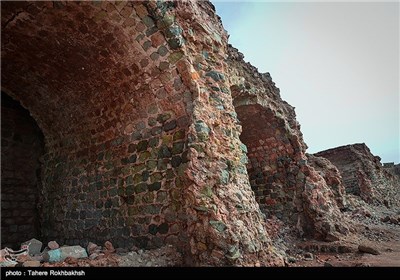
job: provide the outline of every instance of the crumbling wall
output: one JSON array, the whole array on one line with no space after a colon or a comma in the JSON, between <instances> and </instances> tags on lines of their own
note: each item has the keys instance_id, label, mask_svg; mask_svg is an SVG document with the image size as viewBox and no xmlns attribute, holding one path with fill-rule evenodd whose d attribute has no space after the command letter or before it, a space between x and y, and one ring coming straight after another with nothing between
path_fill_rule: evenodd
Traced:
<instances>
[{"instance_id":1,"label":"crumbling wall","mask_svg":"<svg viewBox=\"0 0 400 280\"><path fill-rule=\"evenodd\" d=\"M29 110L44 134L46 147L41 174L43 189L41 219L43 236L63 244L112 241L116 246L151 248L167 243L175 245L183 254L187 265L282 265L282 253L272 248L266 229L264 212L278 215L294 225L303 233L320 238L331 239L341 217L332 193L324 179L307 162L306 149L293 108L281 99L277 89L268 74L261 74L251 65L244 63L243 56L227 44L227 35L212 4L206 1L55 2L2 2L2 88Z\"/></svg>"},{"instance_id":2,"label":"crumbling wall","mask_svg":"<svg viewBox=\"0 0 400 280\"><path fill-rule=\"evenodd\" d=\"M345 194L346 194L344 185L342 180L342 176L336 166L331 163L328 159L322 157L318 157L311 154L306 154L308 162L319 174L319 175L323 177L329 188L331 189L337 204L340 209L345 208Z\"/></svg>"},{"instance_id":3,"label":"crumbling wall","mask_svg":"<svg viewBox=\"0 0 400 280\"><path fill-rule=\"evenodd\" d=\"M334 192L325 180L307 161L307 157L305 153L307 147L303 140L299 124L296 120L294 108L281 99L279 91L268 73L261 74L255 67L243 60L244 56L235 48L229 45L227 58L229 83L232 94L234 106L242 126L243 131L240 138L247 147L249 160L247 168L252 186L258 202L265 213L278 216L292 224L296 224L301 234L305 234L324 239L333 240L336 231L347 233L347 226L339 226L342 216L338 207Z\"/></svg>"},{"instance_id":4,"label":"crumbling wall","mask_svg":"<svg viewBox=\"0 0 400 280\"><path fill-rule=\"evenodd\" d=\"M399 177L399 181L400 179L400 164L394 164L394 162L390 162L392 163L385 163L383 164L383 168L388 172L395 176Z\"/></svg>"},{"instance_id":5,"label":"crumbling wall","mask_svg":"<svg viewBox=\"0 0 400 280\"><path fill-rule=\"evenodd\" d=\"M158 247L166 243L177 244L181 226L178 217L182 202L182 175L187 159L187 133L191 111L191 95L177 72L176 63L181 57L170 38L176 35L172 18L165 18L158 27L150 15L146 3L134 2L56 2L2 2L2 88L28 109L44 133L46 146L41 175L43 187L41 216L44 241L54 239L63 244L112 241L115 245L129 248L133 245L144 248ZM169 37L164 34L170 31Z\"/></svg>"},{"instance_id":6,"label":"crumbling wall","mask_svg":"<svg viewBox=\"0 0 400 280\"><path fill-rule=\"evenodd\" d=\"M344 185L347 193L357 195L367 202L390 205L398 205L398 199L396 199L400 185L400 180L388 172L383 168L379 157L372 154L367 146L363 143L358 143L356 144L348 145L322 151L315 154L316 156L328 158L338 169L342 176Z\"/></svg>"},{"instance_id":7,"label":"crumbling wall","mask_svg":"<svg viewBox=\"0 0 400 280\"><path fill-rule=\"evenodd\" d=\"M189 164L186 173L189 180L183 194L186 212L186 233L190 246L190 252L187 256L187 262L195 264L212 265L269 265L284 264L277 252L272 249L265 227L264 219L250 186L245 165L247 159L244 148L239 138L241 130L232 102L232 96L228 82L227 45L227 35L211 3L204 1L178 1L176 5L177 20L183 31L182 35L185 41L182 47L185 55L178 63L178 69L186 86L191 90L193 101L192 123L189 129L188 143L189 149Z\"/></svg>"},{"instance_id":8,"label":"crumbling wall","mask_svg":"<svg viewBox=\"0 0 400 280\"><path fill-rule=\"evenodd\" d=\"M38 197L41 191L39 174L40 172L40 164L39 159L43 152L43 135L33 119L30 117L29 112L22 108L18 103L2 92L1 95L1 217L1 246L19 249L20 242L28 240L33 237L39 238L40 234L39 226L38 207Z\"/></svg>"}]
</instances>

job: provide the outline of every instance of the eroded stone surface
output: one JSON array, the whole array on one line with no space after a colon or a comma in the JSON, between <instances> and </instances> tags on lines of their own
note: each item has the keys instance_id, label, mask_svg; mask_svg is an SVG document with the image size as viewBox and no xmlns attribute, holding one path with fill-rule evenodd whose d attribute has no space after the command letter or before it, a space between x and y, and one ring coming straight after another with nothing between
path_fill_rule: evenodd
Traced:
<instances>
[{"instance_id":1,"label":"eroded stone surface","mask_svg":"<svg viewBox=\"0 0 400 280\"><path fill-rule=\"evenodd\" d=\"M212 4L206 1L67 2L2 2L2 90L27 108L44 134L45 150L41 156L39 211L43 241L55 240L60 244L80 244L86 248L89 240L101 244L109 240L117 247L158 248L170 243L181 254L185 265L238 265L247 266L284 265L284 253L273 247L267 232L266 216L275 216L296 227L300 234L325 239L332 239L338 231L338 223L344 224L337 204L341 188L332 186L337 182L329 180L337 175L325 176L307 162L306 149L293 107L283 101L269 74L261 74L252 66L243 61L243 55L227 44L227 35Z\"/></svg>"},{"instance_id":2,"label":"eroded stone surface","mask_svg":"<svg viewBox=\"0 0 400 280\"><path fill-rule=\"evenodd\" d=\"M400 188L400 182L399 177L387 171L382 165L378 156L374 156L363 142L362 144L356 144L343 146L319 152L314 155L329 159L339 170L342 175L344 185L347 193L357 195L367 202L372 203L384 204L387 206L399 206L398 192Z\"/></svg>"}]
</instances>

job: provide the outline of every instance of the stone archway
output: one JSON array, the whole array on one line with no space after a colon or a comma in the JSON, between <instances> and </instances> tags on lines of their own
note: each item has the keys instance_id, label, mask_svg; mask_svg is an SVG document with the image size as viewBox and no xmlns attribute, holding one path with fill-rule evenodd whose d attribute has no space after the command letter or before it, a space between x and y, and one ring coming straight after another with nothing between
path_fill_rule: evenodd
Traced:
<instances>
[{"instance_id":1,"label":"stone archway","mask_svg":"<svg viewBox=\"0 0 400 280\"><path fill-rule=\"evenodd\" d=\"M2 182L1 191L1 218L2 222L1 233L1 247L7 247L19 249L20 242L28 240L33 237L40 238L40 219L39 215L41 186L40 173L40 158L43 154L44 150L43 134L38 126L27 110L23 108L20 104L3 92L1 92L1 175Z\"/></svg>"},{"instance_id":2,"label":"stone archway","mask_svg":"<svg viewBox=\"0 0 400 280\"><path fill-rule=\"evenodd\" d=\"M159 247L167 243L177 243L181 225L177 218L181 206L180 175L186 161L187 137L191 99L175 65L183 54L176 50L175 33L167 32L169 28L176 28L171 17L158 24L150 14L147 2L55 2L2 2L2 88L30 112L44 133L46 153L43 157L42 181L43 189L43 206L41 210L43 241L55 240L62 244L85 244L89 241L101 243L109 239L117 246L150 248ZM168 2L162 11L166 13L169 9Z\"/></svg>"},{"instance_id":3,"label":"stone archway","mask_svg":"<svg viewBox=\"0 0 400 280\"><path fill-rule=\"evenodd\" d=\"M247 167L250 183L262 211L267 214L272 214L280 218L290 217L295 207L293 204L296 192L296 171L299 171L294 166L295 151L288 137L288 133L285 130L285 123L283 119L279 119L272 111L258 104L239 105L235 109L242 126L242 131L240 139L246 146L248 159Z\"/></svg>"}]
</instances>

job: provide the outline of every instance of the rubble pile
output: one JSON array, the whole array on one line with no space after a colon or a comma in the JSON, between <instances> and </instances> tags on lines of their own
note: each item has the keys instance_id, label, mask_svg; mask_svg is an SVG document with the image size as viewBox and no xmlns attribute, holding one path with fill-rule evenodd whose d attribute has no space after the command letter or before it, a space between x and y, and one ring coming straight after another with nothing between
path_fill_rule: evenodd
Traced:
<instances>
[{"instance_id":1,"label":"rubble pile","mask_svg":"<svg viewBox=\"0 0 400 280\"><path fill-rule=\"evenodd\" d=\"M13 250L7 247L0 251L0 267L114 267L123 266L127 267L150 266L176 266L182 264L182 256L171 246L165 246L161 248L146 251L133 247L131 251L124 248L114 248L113 244L109 241L104 242L104 246L100 246L94 243L89 242L86 248L78 245L69 246L65 245L60 247L56 241L51 241L42 249L43 243L36 239L32 239L21 244L21 250Z\"/></svg>"}]
</instances>

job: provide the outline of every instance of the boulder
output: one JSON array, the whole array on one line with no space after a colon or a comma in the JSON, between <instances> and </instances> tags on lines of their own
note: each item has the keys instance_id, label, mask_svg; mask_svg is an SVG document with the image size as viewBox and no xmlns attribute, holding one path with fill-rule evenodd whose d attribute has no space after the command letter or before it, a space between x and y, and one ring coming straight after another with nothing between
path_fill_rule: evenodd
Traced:
<instances>
[{"instance_id":1,"label":"boulder","mask_svg":"<svg viewBox=\"0 0 400 280\"><path fill-rule=\"evenodd\" d=\"M50 250L54 250L59 248L60 247L58 243L55 241L51 241L47 243L49 244L47 245Z\"/></svg>"},{"instance_id":2,"label":"boulder","mask_svg":"<svg viewBox=\"0 0 400 280\"><path fill-rule=\"evenodd\" d=\"M50 250L44 254L43 255L43 259L48 262L58 262L63 261L68 257L79 259L80 258L86 258L88 257L87 253L85 249L78 245L74 245L76 246L67 246L59 248L54 250Z\"/></svg>"},{"instance_id":3,"label":"boulder","mask_svg":"<svg viewBox=\"0 0 400 280\"><path fill-rule=\"evenodd\" d=\"M375 255L379 255L381 253L375 248L374 248L371 246L367 244L360 244L358 247L358 251L363 253L367 253Z\"/></svg>"},{"instance_id":4,"label":"boulder","mask_svg":"<svg viewBox=\"0 0 400 280\"><path fill-rule=\"evenodd\" d=\"M41 249L43 244L42 242L34 238L21 244L21 248L23 245L27 245L28 247L28 254L31 256L38 255L41 253Z\"/></svg>"}]
</instances>

